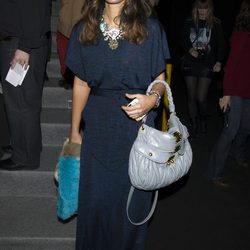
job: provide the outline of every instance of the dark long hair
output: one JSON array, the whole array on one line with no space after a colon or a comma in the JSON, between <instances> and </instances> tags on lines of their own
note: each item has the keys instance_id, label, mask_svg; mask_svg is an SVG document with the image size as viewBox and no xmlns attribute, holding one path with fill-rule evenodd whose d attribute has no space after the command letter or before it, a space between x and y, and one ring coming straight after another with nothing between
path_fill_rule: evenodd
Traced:
<instances>
[{"instance_id":1,"label":"dark long hair","mask_svg":"<svg viewBox=\"0 0 250 250\"><path fill-rule=\"evenodd\" d=\"M120 14L121 15L115 18L119 18L120 22L120 26L122 27L124 34L124 38L130 42L136 44L140 44L144 42L147 37L147 30L146 26L147 20L152 14L152 7L148 0L126 0ZM80 41L85 45L90 45L98 42L100 31L99 27L105 5L105 0L86 0L82 12L83 19L84 25L80 35Z\"/></svg>"},{"instance_id":2,"label":"dark long hair","mask_svg":"<svg viewBox=\"0 0 250 250\"><path fill-rule=\"evenodd\" d=\"M240 11L236 17L235 25L234 26L234 30L240 31L238 30L245 30L249 32L250 32L250 0L244 0L241 5Z\"/></svg>"}]
</instances>

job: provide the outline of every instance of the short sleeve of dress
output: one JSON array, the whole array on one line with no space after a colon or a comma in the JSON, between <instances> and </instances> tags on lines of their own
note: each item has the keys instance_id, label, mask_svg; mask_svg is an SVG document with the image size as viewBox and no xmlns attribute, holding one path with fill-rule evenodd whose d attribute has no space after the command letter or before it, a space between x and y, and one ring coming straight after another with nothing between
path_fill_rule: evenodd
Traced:
<instances>
[{"instance_id":1,"label":"short sleeve of dress","mask_svg":"<svg viewBox=\"0 0 250 250\"><path fill-rule=\"evenodd\" d=\"M79 40L79 35L82 27L82 23L79 23L79 24L75 26L71 34L68 46L67 52L65 58L65 63L69 68L76 76L82 80L86 81L86 77L83 59L82 60L82 55L81 51L82 49L82 45L80 41Z\"/></svg>"},{"instance_id":2,"label":"short sleeve of dress","mask_svg":"<svg viewBox=\"0 0 250 250\"><path fill-rule=\"evenodd\" d=\"M151 68L152 76L153 80L156 77L165 70L166 65L167 61L170 57L169 49L167 40L165 32L163 28L157 20L153 19L153 21L151 18L151 23L149 31L149 36L151 37L152 41L152 57Z\"/></svg>"}]
</instances>

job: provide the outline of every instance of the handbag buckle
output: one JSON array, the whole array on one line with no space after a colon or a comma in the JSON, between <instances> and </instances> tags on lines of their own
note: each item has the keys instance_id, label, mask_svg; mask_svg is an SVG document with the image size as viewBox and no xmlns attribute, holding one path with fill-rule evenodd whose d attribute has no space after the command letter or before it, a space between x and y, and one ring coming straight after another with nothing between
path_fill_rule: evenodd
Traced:
<instances>
[{"instance_id":1,"label":"handbag buckle","mask_svg":"<svg viewBox=\"0 0 250 250\"><path fill-rule=\"evenodd\" d=\"M180 142L182 138L182 134L179 132L177 131L173 133L174 138L175 136L176 142L176 143Z\"/></svg>"},{"instance_id":2,"label":"handbag buckle","mask_svg":"<svg viewBox=\"0 0 250 250\"><path fill-rule=\"evenodd\" d=\"M168 161L167 162L168 167L169 166L174 163L174 161L175 155L171 155L173 156L169 157Z\"/></svg>"}]
</instances>

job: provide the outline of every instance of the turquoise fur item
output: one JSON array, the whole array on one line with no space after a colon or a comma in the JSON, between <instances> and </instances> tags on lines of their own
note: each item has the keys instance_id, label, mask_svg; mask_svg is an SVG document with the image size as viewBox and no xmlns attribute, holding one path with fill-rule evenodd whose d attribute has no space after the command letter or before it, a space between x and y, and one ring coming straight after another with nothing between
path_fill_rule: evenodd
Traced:
<instances>
[{"instance_id":1,"label":"turquoise fur item","mask_svg":"<svg viewBox=\"0 0 250 250\"><path fill-rule=\"evenodd\" d=\"M64 220L68 219L77 213L78 201L79 178L80 170L80 158L71 156L60 156L58 162L58 192L57 211L57 215L60 219Z\"/></svg>"}]
</instances>

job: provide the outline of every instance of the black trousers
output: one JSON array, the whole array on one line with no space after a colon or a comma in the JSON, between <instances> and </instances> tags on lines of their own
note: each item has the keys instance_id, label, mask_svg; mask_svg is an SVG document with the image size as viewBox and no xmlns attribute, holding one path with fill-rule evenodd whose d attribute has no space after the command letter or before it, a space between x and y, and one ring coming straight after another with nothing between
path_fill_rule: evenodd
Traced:
<instances>
[{"instance_id":1,"label":"black trousers","mask_svg":"<svg viewBox=\"0 0 250 250\"><path fill-rule=\"evenodd\" d=\"M0 72L2 81L3 93L9 127L10 130L11 144L13 148L13 153L12 160L17 163L25 165L39 165L40 157L40 153L42 149L42 143L40 119L42 93L44 81L44 76L46 68L47 52L47 47L45 43L39 48L31 50L29 62L30 66L29 70L26 75L22 85L15 87L6 81L5 78L9 69L11 61L18 46L18 38L12 38L5 41L0 41Z\"/></svg>"},{"instance_id":2,"label":"black trousers","mask_svg":"<svg viewBox=\"0 0 250 250\"><path fill-rule=\"evenodd\" d=\"M3 96L0 92L0 153L2 148L2 147L7 146L10 144L10 140L9 133L8 125L6 115L5 109L4 105Z\"/></svg>"}]
</instances>

